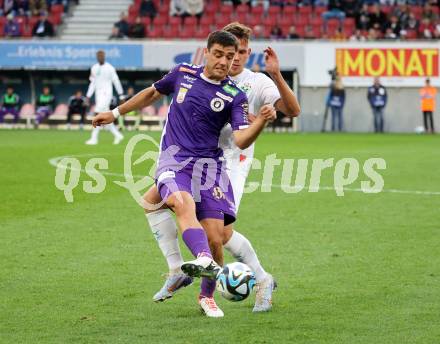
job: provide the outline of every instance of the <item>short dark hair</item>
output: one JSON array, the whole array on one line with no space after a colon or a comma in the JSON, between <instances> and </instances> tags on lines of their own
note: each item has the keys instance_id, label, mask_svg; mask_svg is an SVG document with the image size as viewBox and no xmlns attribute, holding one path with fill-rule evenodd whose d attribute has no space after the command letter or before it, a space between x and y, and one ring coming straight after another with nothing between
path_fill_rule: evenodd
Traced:
<instances>
[{"instance_id":1,"label":"short dark hair","mask_svg":"<svg viewBox=\"0 0 440 344\"><path fill-rule=\"evenodd\" d=\"M208 37L207 45L208 51L214 44L218 44L224 47L226 47L233 46L237 51L238 47L238 42L235 36L232 34L223 30L219 30L211 33Z\"/></svg>"}]
</instances>

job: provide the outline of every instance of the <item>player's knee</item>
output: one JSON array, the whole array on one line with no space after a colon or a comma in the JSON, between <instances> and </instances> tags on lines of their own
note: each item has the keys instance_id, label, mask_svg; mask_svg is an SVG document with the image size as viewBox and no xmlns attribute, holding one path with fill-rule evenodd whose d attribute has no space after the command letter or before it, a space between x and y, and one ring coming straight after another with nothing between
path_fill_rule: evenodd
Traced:
<instances>
[{"instance_id":1,"label":"player's knee","mask_svg":"<svg viewBox=\"0 0 440 344\"><path fill-rule=\"evenodd\" d=\"M212 236L208 237L208 240L210 248L213 253L222 250L223 242L222 237L219 235L214 235L216 236Z\"/></svg>"},{"instance_id":2,"label":"player's knee","mask_svg":"<svg viewBox=\"0 0 440 344\"><path fill-rule=\"evenodd\" d=\"M223 245L227 244L227 243L230 239L231 238L233 233L233 229L232 225L229 225L224 228L223 235L222 240L223 238Z\"/></svg>"}]
</instances>

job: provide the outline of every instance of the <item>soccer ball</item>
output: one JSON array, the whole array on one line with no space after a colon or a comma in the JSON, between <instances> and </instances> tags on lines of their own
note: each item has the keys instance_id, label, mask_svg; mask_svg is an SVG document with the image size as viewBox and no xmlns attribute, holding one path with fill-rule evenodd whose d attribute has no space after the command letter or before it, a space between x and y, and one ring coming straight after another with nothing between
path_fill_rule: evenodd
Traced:
<instances>
[{"instance_id":1,"label":"soccer ball","mask_svg":"<svg viewBox=\"0 0 440 344\"><path fill-rule=\"evenodd\" d=\"M256 282L254 273L252 271L247 265L239 262L226 264L217 276L216 288L224 298L230 301L241 301L247 298L254 287Z\"/></svg>"}]
</instances>

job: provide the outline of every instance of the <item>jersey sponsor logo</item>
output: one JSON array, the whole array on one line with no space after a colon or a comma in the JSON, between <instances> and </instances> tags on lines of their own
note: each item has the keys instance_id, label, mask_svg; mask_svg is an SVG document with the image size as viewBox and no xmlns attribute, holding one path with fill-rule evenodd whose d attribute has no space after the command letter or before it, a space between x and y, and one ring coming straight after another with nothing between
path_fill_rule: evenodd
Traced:
<instances>
[{"instance_id":1,"label":"jersey sponsor logo","mask_svg":"<svg viewBox=\"0 0 440 344\"><path fill-rule=\"evenodd\" d=\"M229 85L225 85L223 88L224 91L232 95L232 96L236 96L237 95L239 91L235 88Z\"/></svg>"},{"instance_id":2,"label":"jersey sponsor logo","mask_svg":"<svg viewBox=\"0 0 440 344\"><path fill-rule=\"evenodd\" d=\"M179 103L183 103L183 102L188 91L189 90L183 87L182 86L179 90L178 94L176 98L176 102Z\"/></svg>"},{"instance_id":3,"label":"jersey sponsor logo","mask_svg":"<svg viewBox=\"0 0 440 344\"><path fill-rule=\"evenodd\" d=\"M221 98L230 102L233 102L233 98L225 95L219 92L216 92L216 95Z\"/></svg>"},{"instance_id":4,"label":"jersey sponsor logo","mask_svg":"<svg viewBox=\"0 0 440 344\"><path fill-rule=\"evenodd\" d=\"M210 103L211 109L216 112L219 112L223 110L225 106L225 105L224 101L220 98L213 98Z\"/></svg>"},{"instance_id":5,"label":"jersey sponsor logo","mask_svg":"<svg viewBox=\"0 0 440 344\"><path fill-rule=\"evenodd\" d=\"M185 67L180 67L179 70L181 72L186 72L192 74L196 74L196 71Z\"/></svg>"},{"instance_id":6,"label":"jersey sponsor logo","mask_svg":"<svg viewBox=\"0 0 440 344\"><path fill-rule=\"evenodd\" d=\"M181 87L182 86L186 88L191 89L192 87L192 85L190 84L185 83L181 83Z\"/></svg>"},{"instance_id":7,"label":"jersey sponsor logo","mask_svg":"<svg viewBox=\"0 0 440 344\"><path fill-rule=\"evenodd\" d=\"M213 190L212 194L214 198L218 199L218 200L222 199L226 199L224 192L222 191L220 187L214 187Z\"/></svg>"},{"instance_id":8,"label":"jersey sponsor logo","mask_svg":"<svg viewBox=\"0 0 440 344\"><path fill-rule=\"evenodd\" d=\"M197 78L186 75L184 75L184 79L188 81L189 83L193 83Z\"/></svg>"}]
</instances>

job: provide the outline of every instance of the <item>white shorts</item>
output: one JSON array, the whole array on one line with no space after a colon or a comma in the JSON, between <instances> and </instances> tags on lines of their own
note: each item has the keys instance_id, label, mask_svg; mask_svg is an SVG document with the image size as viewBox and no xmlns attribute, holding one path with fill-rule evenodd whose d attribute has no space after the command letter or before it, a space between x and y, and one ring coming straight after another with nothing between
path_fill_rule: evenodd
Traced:
<instances>
[{"instance_id":1,"label":"white shorts","mask_svg":"<svg viewBox=\"0 0 440 344\"><path fill-rule=\"evenodd\" d=\"M226 159L226 170L233 189L236 213L238 213L239 208L244 191L246 180L249 174L252 163L252 157L246 157L244 160L240 159Z\"/></svg>"}]
</instances>

